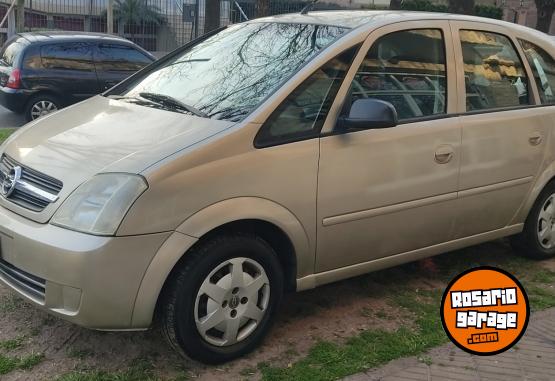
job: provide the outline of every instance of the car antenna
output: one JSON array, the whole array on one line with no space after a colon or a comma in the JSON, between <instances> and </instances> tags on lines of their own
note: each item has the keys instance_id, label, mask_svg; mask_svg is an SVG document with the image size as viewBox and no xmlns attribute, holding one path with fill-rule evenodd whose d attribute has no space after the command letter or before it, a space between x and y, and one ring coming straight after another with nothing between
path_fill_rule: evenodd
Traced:
<instances>
[{"instance_id":1,"label":"car antenna","mask_svg":"<svg viewBox=\"0 0 555 381\"><path fill-rule=\"evenodd\" d=\"M303 8L300 13L302 15L306 15L314 6L319 0L313 0Z\"/></svg>"}]
</instances>

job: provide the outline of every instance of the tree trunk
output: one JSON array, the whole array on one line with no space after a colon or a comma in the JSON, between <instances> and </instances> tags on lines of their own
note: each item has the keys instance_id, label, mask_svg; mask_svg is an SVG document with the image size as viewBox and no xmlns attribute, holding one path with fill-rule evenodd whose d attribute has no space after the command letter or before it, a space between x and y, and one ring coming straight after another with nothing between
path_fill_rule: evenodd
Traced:
<instances>
[{"instance_id":1,"label":"tree trunk","mask_svg":"<svg viewBox=\"0 0 555 381\"><path fill-rule=\"evenodd\" d=\"M23 32L24 30L24 24L25 20L24 13L24 0L18 0L17 3L16 30L18 32Z\"/></svg>"},{"instance_id":2,"label":"tree trunk","mask_svg":"<svg viewBox=\"0 0 555 381\"><path fill-rule=\"evenodd\" d=\"M220 0L206 0L205 5L205 17L204 32L205 34L220 27Z\"/></svg>"},{"instance_id":3,"label":"tree trunk","mask_svg":"<svg viewBox=\"0 0 555 381\"><path fill-rule=\"evenodd\" d=\"M392 10L400 10L403 0L391 0L390 3L389 9Z\"/></svg>"},{"instance_id":4,"label":"tree trunk","mask_svg":"<svg viewBox=\"0 0 555 381\"><path fill-rule=\"evenodd\" d=\"M262 17L269 16L270 12L269 4L269 0L257 0L255 4L256 13L256 17Z\"/></svg>"},{"instance_id":5,"label":"tree trunk","mask_svg":"<svg viewBox=\"0 0 555 381\"><path fill-rule=\"evenodd\" d=\"M114 0L108 0L107 9L107 34L114 34L113 25L114 17L113 19Z\"/></svg>"},{"instance_id":6,"label":"tree trunk","mask_svg":"<svg viewBox=\"0 0 555 381\"><path fill-rule=\"evenodd\" d=\"M474 12L474 7L475 5L474 0L449 0L448 3L448 12L458 14L472 15L476 12Z\"/></svg>"},{"instance_id":7,"label":"tree trunk","mask_svg":"<svg viewBox=\"0 0 555 381\"><path fill-rule=\"evenodd\" d=\"M555 0L536 0L537 16L537 20L536 29L541 31L547 33L549 32L554 11L555 11Z\"/></svg>"}]
</instances>

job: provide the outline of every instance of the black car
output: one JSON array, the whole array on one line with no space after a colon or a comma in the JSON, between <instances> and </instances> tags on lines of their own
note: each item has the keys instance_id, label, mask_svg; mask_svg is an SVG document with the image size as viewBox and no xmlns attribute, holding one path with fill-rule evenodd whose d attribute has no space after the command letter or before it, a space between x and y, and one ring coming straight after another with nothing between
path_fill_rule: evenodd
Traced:
<instances>
[{"instance_id":1,"label":"black car","mask_svg":"<svg viewBox=\"0 0 555 381\"><path fill-rule=\"evenodd\" d=\"M105 91L155 60L154 56L128 40L109 35L71 32L43 32L39 33L21 33L8 40L0 51L0 104L17 113L24 113L27 120L33 120L43 115Z\"/></svg>"}]
</instances>

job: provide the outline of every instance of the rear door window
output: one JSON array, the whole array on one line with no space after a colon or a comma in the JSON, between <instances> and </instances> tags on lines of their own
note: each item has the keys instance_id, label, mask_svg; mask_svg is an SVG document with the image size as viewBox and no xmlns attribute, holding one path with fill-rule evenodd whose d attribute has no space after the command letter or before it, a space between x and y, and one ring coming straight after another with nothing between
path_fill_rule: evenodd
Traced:
<instances>
[{"instance_id":1,"label":"rear door window","mask_svg":"<svg viewBox=\"0 0 555 381\"><path fill-rule=\"evenodd\" d=\"M50 44L41 47L41 58L44 69L65 70L90 71L94 71L93 56L92 46L88 43L77 42L71 43Z\"/></svg>"},{"instance_id":2,"label":"rear door window","mask_svg":"<svg viewBox=\"0 0 555 381\"><path fill-rule=\"evenodd\" d=\"M528 87L528 80L521 60L515 48L509 38L500 34L474 30L459 30L464 63L464 70L466 94L466 111L474 111L512 107L516 107L529 104Z\"/></svg>"},{"instance_id":3,"label":"rear door window","mask_svg":"<svg viewBox=\"0 0 555 381\"><path fill-rule=\"evenodd\" d=\"M153 62L152 59L136 49L130 46L114 44L103 44L98 45L98 51L96 55L95 60L97 66L97 70L102 71L122 71L126 72L139 70Z\"/></svg>"},{"instance_id":4,"label":"rear door window","mask_svg":"<svg viewBox=\"0 0 555 381\"><path fill-rule=\"evenodd\" d=\"M519 40L527 60L532 70L535 82L536 82L542 104L551 104L555 103L555 61L551 55L538 46L528 41Z\"/></svg>"}]
</instances>

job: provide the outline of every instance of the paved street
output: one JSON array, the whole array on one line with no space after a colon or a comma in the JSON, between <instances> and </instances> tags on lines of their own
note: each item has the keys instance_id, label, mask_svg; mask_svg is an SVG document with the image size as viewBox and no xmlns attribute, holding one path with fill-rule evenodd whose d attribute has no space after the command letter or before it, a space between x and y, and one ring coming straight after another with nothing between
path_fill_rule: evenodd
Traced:
<instances>
[{"instance_id":1,"label":"paved street","mask_svg":"<svg viewBox=\"0 0 555 381\"><path fill-rule=\"evenodd\" d=\"M343 381L403 381L458 380L462 381L479 380L543 380L547 381L555 379L555 332L553 328L555 324L555 307L551 309L533 314L525 336L514 348L502 354L487 357L473 356L466 353L451 344L434 349L425 355L394 361L384 367L348 377Z\"/></svg>"},{"instance_id":2,"label":"paved street","mask_svg":"<svg viewBox=\"0 0 555 381\"><path fill-rule=\"evenodd\" d=\"M18 127L24 124L24 121L22 116L14 113L0 106L0 128Z\"/></svg>"}]
</instances>

